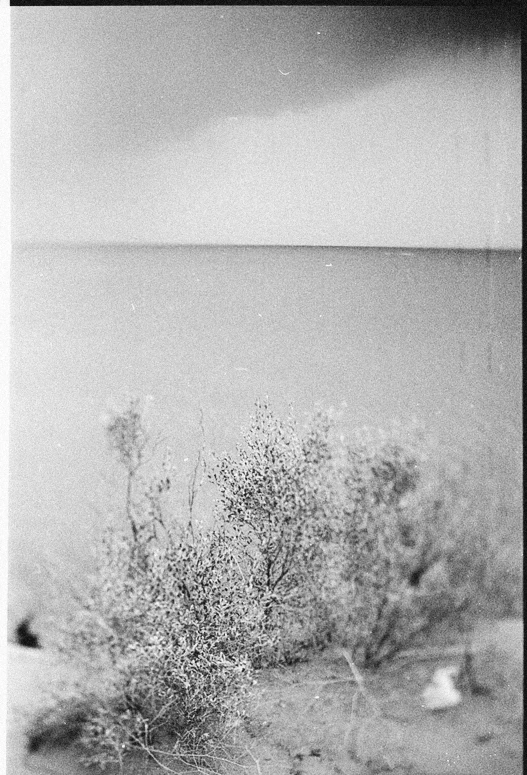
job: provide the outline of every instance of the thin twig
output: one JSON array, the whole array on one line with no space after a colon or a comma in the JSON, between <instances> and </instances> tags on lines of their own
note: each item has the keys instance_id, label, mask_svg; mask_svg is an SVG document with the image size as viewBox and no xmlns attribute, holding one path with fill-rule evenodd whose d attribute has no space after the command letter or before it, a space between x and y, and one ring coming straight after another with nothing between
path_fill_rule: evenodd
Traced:
<instances>
[{"instance_id":1,"label":"thin twig","mask_svg":"<svg viewBox=\"0 0 527 775\"><path fill-rule=\"evenodd\" d=\"M144 744L143 741L133 735L132 738L147 755L161 768L172 775L184 775L181 770L177 771L163 764L155 755L155 753L160 753L168 756L168 752L159 751ZM195 765L190 764L194 771L202 772L204 773L208 771ZM185 764L187 764L181 756L176 757ZM188 770L188 775L193 775L192 771ZM210 775L210 770L207 774Z\"/></svg>"},{"instance_id":2,"label":"thin twig","mask_svg":"<svg viewBox=\"0 0 527 775\"><path fill-rule=\"evenodd\" d=\"M410 659L414 661L424 661L455 657L462 657L466 650L466 645L455 645L457 646L439 647L427 647L423 649L416 648L399 652L391 657L394 660Z\"/></svg>"},{"instance_id":3,"label":"thin twig","mask_svg":"<svg viewBox=\"0 0 527 775\"><path fill-rule=\"evenodd\" d=\"M364 695L368 695L365 689L364 681L353 661L349 652L345 648L340 650L346 660L351 670L356 682L360 690Z\"/></svg>"},{"instance_id":4,"label":"thin twig","mask_svg":"<svg viewBox=\"0 0 527 775\"><path fill-rule=\"evenodd\" d=\"M251 757L255 764L257 769L258 775L261 775L261 770L259 762L259 760L254 757L252 753L246 745L246 750L250 757Z\"/></svg>"},{"instance_id":5,"label":"thin twig","mask_svg":"<svg viewBox=\"0 0 527 775\"><path fill-rule=\"evenodd\" d=\"M364 680L353 661L349 652L345 649L339 650L346 660L353 674L354 679L358 687L352 699L352 708L350 716L350 721L345 736L345 744L347 748L349 738L353 736L352 742L353 756L360 757L359 751L361 738L365 727L374 718L380 716L380 710L376 701L367 691L365 685ZM366 707L370 706L372 713L364 718L360 722L358 708L359 703L361 696L366 703Z\"/></svg>"},{"instance_id":6,"label":"thin twig","mask_svg":"<svg viewBox=\"0 0 527 775\"><path fill-rule=\"evenodd\" d=\"M356 683L355 677L344 677L342 678L331 679L323 680L316 680L304 681L292 682L286 685L292 687L300 687L310 685L323 685L335 683L350 682Z\"/></svg>"}]
</instances>

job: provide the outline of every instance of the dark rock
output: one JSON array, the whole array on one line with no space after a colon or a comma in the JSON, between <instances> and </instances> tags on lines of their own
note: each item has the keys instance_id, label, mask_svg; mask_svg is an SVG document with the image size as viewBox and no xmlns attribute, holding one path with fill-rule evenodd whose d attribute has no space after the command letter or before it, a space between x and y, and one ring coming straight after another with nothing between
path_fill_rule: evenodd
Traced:
<instances>
[{"instance_id":1,"label":"dark rock","mask_svg":"<svg viewBox=\"0 0 527 775\"><path fill-rule=\"evenodd\" d=\"M41 648L38 636L33 632L31 630L31 619L27 616L16 628L15 634L17 644L29 648Z\"/></svg>"}]
</instances>

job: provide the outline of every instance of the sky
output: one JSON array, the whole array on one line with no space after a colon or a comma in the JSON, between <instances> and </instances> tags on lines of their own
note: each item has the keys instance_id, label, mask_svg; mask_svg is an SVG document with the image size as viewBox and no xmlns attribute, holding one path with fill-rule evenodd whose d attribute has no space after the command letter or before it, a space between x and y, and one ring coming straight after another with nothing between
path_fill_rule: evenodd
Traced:
<instances>
[{"instance_id":1,"label":"sky","mask_svg":"<svg viewBox=\"0 0 527 775\"><path fill-rule=\"evenodd\" d=\"M521 246L521 96L519 21L510 6L470 8L437 6L125 6L15 7L11 8L12 236L14 241L129 242L497 248L515 248Z\"/></svg>"}]
</instances>

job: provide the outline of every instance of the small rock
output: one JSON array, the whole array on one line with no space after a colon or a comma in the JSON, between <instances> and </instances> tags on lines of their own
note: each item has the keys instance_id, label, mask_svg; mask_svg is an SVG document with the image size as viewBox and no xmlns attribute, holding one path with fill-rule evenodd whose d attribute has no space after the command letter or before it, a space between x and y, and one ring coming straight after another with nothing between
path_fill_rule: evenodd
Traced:
<instances>
[{"instance_id":1,"label":"small rock","mask_svg":"<svg viewBox=\"0 0 527 775\"><path fill-rule=\"evenodd\" d=\"M31 617L27 617L19 623L15 632L16 638L16 642L20 645L27 648L33 648L37 649L41 647L39 640L38 635L31 631L31 624L32 620Z\"/></svg>"},{"instance_id":2,"label":"small rock","mask_svg":"<svg viewBox=\"0 0 527 775\"><path fill-rule=\"evenodd\" d=\"M440 668L435 671L432 681L428 684L422 694L424 707L429 710L433 711L446 709L454 707L461 703L462 697L454 683L454 679L458 672L458 667L450 666L446 668Z\"/></svg>"}]
</instances>

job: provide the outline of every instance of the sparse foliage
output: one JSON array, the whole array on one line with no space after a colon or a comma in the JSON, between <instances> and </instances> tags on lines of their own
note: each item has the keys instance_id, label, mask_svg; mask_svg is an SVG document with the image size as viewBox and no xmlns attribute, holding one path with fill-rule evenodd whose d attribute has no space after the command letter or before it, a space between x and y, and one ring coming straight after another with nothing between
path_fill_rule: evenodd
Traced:
<instances>
[{"instance_id":1,"label":"sparse foliage","mask_svg":"<svg viewBox=\"0 0 527 775\"><path fill-rule=\"evenodd\" d=\"M228 527L236 542L254 557L258 570L257 581L260 597L265 601L266 627L279 633L277 657L296 659L304 647L325 641L328 633L320 585L324 562L324 548L331 538L331 481L328 419L323 415L318 415L304 438L299 435L292 416L285 422L274 416L267 404L258 402L250 429L245 435L245 445L239 447L237 456L228 456L219 461L214 473L214 479L220 491L221 517Z\"/></svg>"},{"instance_id":2,"label":"sparse foliage","mask_svg":"<svg viewBox=\"0 0 527 775\"><path fill-rule=\"evenodd\" d=\"M489 602L505 616L512 610L512 599L519 601L518 560L514 561L510 542L499 529L499 511L482 490L471 488L469 466L447 473L441 460L427 461L427 450L418 439L404 447L396 439L372 441L366 443L350 448L343 475L347 504L344 510L343 543L347 556L341 593L350 595L347 631L342 634L347 644L355 648L356 658L370 665L378 665L412 640L443 623L462 628L470 627L478 616L490 613ZM499 581L496 574L500 565L503 572Z\"/></svg>"},{"instance_id":3,"label":"sparse foliage","mask_svg":"<svg viewBox=\"0 0 527 775\"><path fill-rule=\"evenodd\" d=\"M82 607L67 624L62 648L85 666L87 675L96 670L104 679L95 691L92 686L84 702L85 720L81 725L80 740L87 752L86 761L99 764L117 760L132 749L167 743L186 756L206 749L209 742L234 725L241 711L244 693L251 680L250 655L259 649L263 617L249 562L242 568L227 536L221 530L189 539L189 534L173 532L164 546L151 544L148 568L137 561L132 538L113 532L107 535L101 553L100 569L95 584Z\"/></svg>"},{"instance_id":4,"label":"sparse foliage","mask_svg":"<svg viewBox=\"0 0 527 775\"><path fill-rule=\"evenodd\" d=\"M142 561L146 562L147 547L151 540L160 538L160 532L166 532L162 509L163 496L172 488L173 468L170 452L167 450L160 468L148 478L141 472L151 460L155 449L160 443L160 439L153 441L145 422L142 404L138 398L132 398L124 410L112 412L106 424L106 434L110 448L116 452L119 460L125 470L126 480L125 511L131 530L136 552L142 556Z\"/></svg>"},{"instance_id":5,"label":"sparse foliage","mask_svg":"<svg viewBox=\"0 0 527 775\"><path fill-rule=\"evenodd\" d=\"M491 527L496 505L468 486L469 472L450 474L427 464L427 447L419 437L361 435L348 444L334 441L329 413L316 412L302 435L291 416L285 422L274 415L267 404L258 402L250 427L236 453L217 460L212 475L220 494L214 529L207 533L194 530L192 514L201 460L199 456L189 486L190 521L184 529L174 515L167 516L161 499L171 486L172 465L169 457L151 479L137 476L151 449L139 402L133 401L122 414L116 414L107 425L108 438L127 474L126 510L132 533L109 529L100 544L97 573L74 613L64 621L59 637L61 650L85 668L86 678L64 702L56 702L36 719L29 739L36 743L80 737L89 763L121 762L132 748L166 747L183 756L198 755L236 726L244 710L244 699L254 668L306 658L309 649L337 641L348 648L353 665L378 665L437 624L455 619L470 623L490 604L507 615L520 603L521 564L504 536Z\"/></svg>"}]
</instances>

